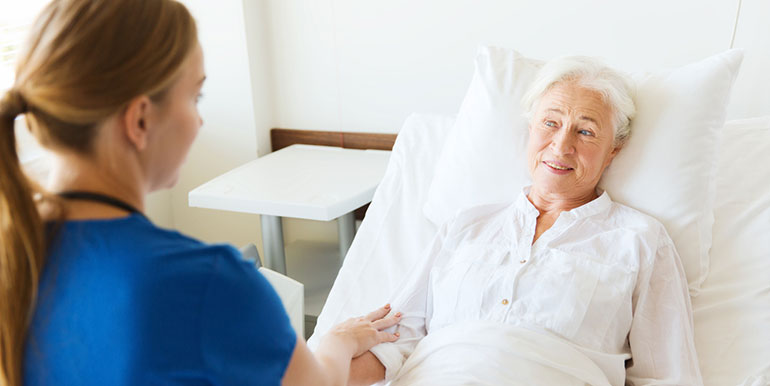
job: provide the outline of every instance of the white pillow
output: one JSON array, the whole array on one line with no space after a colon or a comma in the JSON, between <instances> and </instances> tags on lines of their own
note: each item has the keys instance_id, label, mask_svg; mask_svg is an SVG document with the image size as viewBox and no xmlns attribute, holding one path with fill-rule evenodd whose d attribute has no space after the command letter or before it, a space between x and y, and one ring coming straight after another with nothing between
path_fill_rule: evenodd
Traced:
<instances>
[{"instance_id":1,"label":"white pillow","mask_svg":"<svg viewBox=\"0 0 770 386\"><path fill-rule=\"evenodd\" d=\"M713 175L718 134L724 123L726 107L731 88L743 57L742 50L731 50L677 69L637 75L636 117L632 123L631 139L605 173L600 185L616 201L635 208L655 217L663 223L677 246L693 296L708 272L708 252L711 242L712 213L714 189ZM535 77L540 62L525 58L512 50L482 46L476 56L476 71L449 137L439 159L424 211L427 217L437 224L441 224L457 211L471 206L511 200L529 179L524 160L528 132L526 119L522 117L520 103L521 97Z\"/></svg>"},{"instance_id":2,"label":"white pillow","mask_svg":"<svg viewBox=\"0 0 770 386\"><path fill-rule=\"evenodd\" d=\"M693 300L695 339L705 385L753 385L751 379L761 379L762 375L770 382L770 236L770 170L767 166L770 161L770 116L766 117L729 122L725 125L716 177L716 198L710 273L702 285L700 295Z\"/></svg>"},{"instance_id":3,"label":"white pillow","mask_svg":"<svg viewBox=\"0 0 770 386\"><path fill-rule=\"evenodd\" d=\"M428 187L433 177L434 168L448 131L454 121L454 116L412 114L405 122L396 140L386 172L375 193L372 202L352 244L319 317L313 334L307 343L313 349L317 348L318 338L336 324L354 315L362 315L385 304L396 290L409 271L424 254L424 250L437 232L437 227L421 214L426 199Z\"/></svg>"}]
</instances>

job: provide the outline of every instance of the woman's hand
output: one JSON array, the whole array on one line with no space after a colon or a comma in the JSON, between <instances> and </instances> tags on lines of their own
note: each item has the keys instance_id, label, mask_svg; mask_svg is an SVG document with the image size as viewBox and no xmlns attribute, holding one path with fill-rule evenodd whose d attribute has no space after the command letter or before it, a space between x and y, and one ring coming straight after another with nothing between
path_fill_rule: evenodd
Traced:
<instances>
[{"instance_id":1,"label":"woman's hand","mask_svg":"<svg viewBox=\"0 0 770 386\"><path fill-rule=\"evenodd\" d=\"M344 346L350 350L353 358L360 356L371 348L380 343L387 342L392 342L398 339L398 333L392 334L382 330L386 329L397 324L401 318L401 312L385 317L390 311L390 305L386 305L362 317L352 318L333 327L324 338L324 340L329 339L339 340Z\"/></svg>"},{"instance_id":2,"label":"woman's hand","mask_svg":"<svg viewBox=\"0 0 770 386\"><path fill-rule=\"evenodd\" d=\"M401 313L386 317L391 307L387 305L374 311L363 317L353 318L335 326L322 338L319 346L314 355L309 351L304 340L299 336L291 359L283 380L284 385L347 385L350 373L351 358L359 357L375 345L384 342L391 342L398 339L398 334L391 334L382 330L396 325L401 319ZM384 377L384 366L381 372L380 378ZM374 359L377 364L380 362Z\"/></svg>"}]
</instances>

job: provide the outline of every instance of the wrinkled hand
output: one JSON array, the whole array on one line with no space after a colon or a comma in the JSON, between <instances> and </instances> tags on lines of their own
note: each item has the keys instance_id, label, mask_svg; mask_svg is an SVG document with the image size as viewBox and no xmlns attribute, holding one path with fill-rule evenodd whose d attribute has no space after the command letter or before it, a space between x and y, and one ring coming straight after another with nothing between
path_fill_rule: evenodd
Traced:
<instances>
[{"instance_id":1,"label":"wrinkled hand","mask_svg":"<svg viewBox=\"0 0 770 386\"><path fill-rule=\"evenodd\" d=\"M337 338L344 342L345 346L350 348L354 358L359 356L366 352L371 348L380 343L387 342L392 342L398 339L398 333L392 334L382 330L386 329L397 324L401 319L401 312L385 317L390 311L390 305L386 305L362 317L352 318L335 326L329 331L328 336Z\"/></svg>"}]
</instances>

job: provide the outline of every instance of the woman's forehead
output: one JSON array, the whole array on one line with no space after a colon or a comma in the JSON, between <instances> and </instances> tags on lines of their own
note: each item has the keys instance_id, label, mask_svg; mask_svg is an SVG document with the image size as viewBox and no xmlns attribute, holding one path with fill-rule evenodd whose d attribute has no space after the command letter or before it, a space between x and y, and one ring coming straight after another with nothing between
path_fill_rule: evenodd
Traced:
<instances>
[{"instance_id":1,"label":"woman's forehead","mask_svg":"<svg viewBox=\"0 0 770 386\"><path fill-rule=\"evenodd\" d=\"M600 92L586 88L573 81L568 82L561 82L554 85L547 90L540 100L538 109L541 113L561 115L573 115L595 121L599 123L600 121L609 122L611 114L611 110Z\"/></svg>"}]
</instances>

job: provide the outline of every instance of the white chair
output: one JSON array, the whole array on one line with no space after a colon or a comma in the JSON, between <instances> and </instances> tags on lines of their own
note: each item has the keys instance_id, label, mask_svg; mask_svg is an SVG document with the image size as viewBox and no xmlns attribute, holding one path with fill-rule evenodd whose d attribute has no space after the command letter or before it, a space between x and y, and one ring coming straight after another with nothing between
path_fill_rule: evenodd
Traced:
<instances>
[{"instance_id":1,"label":"white chair","mask_svg":"<svg viewBox=\"0 0 770 386\"><path fill-rule=\"evenodd\" d=\"M254 262L262 275L266 278L276 291L284 306L290 319L291 324L297 334L304 337L305 318L304 315L304 284L262 266L259 254L254 244L250 244L240 249L245 260Z\"/></svg>"}]
</instances>

